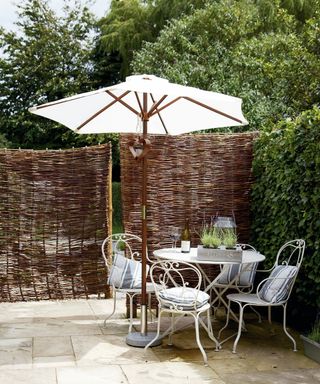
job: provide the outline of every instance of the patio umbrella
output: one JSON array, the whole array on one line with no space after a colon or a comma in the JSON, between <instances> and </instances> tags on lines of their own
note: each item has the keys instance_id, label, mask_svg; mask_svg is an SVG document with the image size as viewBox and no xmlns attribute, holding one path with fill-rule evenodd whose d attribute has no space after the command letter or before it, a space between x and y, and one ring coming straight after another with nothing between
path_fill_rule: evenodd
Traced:
<instances>
[{"instance_id":1,"label":"patio umbrella","mask_svg":"<svg viewBox=\"0 0 320 384\"><path fill-rule=\"evenodd\" d=\"M150 149L150 143L147 134L164 134L177 135L200 130L220 127L237 126L247 124L241 110L242 99L222 94L171 83L167 80L151 75L135 75L127 77L125 82L119 84L66 98L30 108L30 112L56 121L66 126L79 134L106 133L139 133L138 137L130 146L130 150L135 158L141 160L142 174L141 202L142 206L142 274L143 278L141 293L141 331L127 336L127 344L141 347L147 345L155 336L147 332L146 258L147 242L147 223L146 219L147 199L147 154Z\"/></svg>"}]
</instances>

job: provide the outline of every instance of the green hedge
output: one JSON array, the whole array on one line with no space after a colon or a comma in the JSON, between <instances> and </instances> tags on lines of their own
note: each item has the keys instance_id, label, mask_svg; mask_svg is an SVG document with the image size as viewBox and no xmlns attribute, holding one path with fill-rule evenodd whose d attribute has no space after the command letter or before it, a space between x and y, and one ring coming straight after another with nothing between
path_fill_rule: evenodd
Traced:
<instances>
[{"instance_id":1,"label":"green hedge","mask_svg":"<svg viewBox=\"0 0 320 384\"><path fill-rule=\"evenodd\" d=\"M115 233L119 233L123 231L122 218L122 214L121 193L121 183L119 182L112 182L112 191L113 211L113 227L112 232Z\"/></svg>"},{"instance_id":2,"label":"green hedge","mask_svg":"<svg viewBox=\"0 0 320 384\"><path fill-rule=\"evenodd\" d=\"M306 240L306 251L302 268L299 274L293 295L292 315L302 314L301 310L314 313L320 308L320 110L316 108L304 112L293 121L287 120L279 122L270 132L261 132L260 136L255 143L253 169L255 180L252 195L252 212L253 218L252 241L267 258L266 264L270 266L274 260L277 251L282 244L291 239L302 238Z\"/></svg>"}]
</instances>

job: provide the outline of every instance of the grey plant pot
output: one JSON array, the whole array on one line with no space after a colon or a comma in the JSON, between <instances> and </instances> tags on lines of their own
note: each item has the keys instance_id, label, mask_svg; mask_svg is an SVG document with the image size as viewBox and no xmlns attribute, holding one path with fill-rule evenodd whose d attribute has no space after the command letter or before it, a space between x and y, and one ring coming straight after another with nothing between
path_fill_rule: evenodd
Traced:
<instances>
[{"instance_id":1,"label":"grey plant pot","mask_svg":"<svg viewBox=\"0 0 320 384\"><path fill-rule=\"evenodd\" d=\"M319 363L320 363L320 343L317 343L317 342L310 339L303 335L300 335L301 339L303 340L304 348L305 355L310 358Z\"/></svg>"}]
</instances>

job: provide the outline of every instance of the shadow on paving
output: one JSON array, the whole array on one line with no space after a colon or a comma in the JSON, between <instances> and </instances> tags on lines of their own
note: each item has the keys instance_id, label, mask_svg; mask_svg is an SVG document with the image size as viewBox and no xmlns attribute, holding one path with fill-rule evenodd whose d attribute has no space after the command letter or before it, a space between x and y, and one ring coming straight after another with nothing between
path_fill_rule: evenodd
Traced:
<instances>
[{"instance_id":1,"label":"shadow on paving","mask_svg":"<svg viewBox=\"0 0 320 384\"><path fill-rule=\"evenodd\" d=\"M260 325L255 317L249 316L246 320L247 332L243 333L238 345L238 354L231 353L233 340L226 341L220 351L216 353L214 343L201 330L201 339L208 356L209 367L204 366L201 354L196 343L194 329L190 318L183 318L181 324L184 328L173 335L173 346L168 346L166 338L160 347L151 348L146 352L142 349L130 347L124 342L128 329L128 321L124 318L125 304L122 299L114 317L107 321L107 326L103 328L103 320L112 310L112 299L107 300L75 300L56 302L0 303L0 382L14 384L20 383L33 384L80 384L123 383L127 384L162 383L211 383L215 384L248 383L285 383L320 383L320 365L305 357L299 335L291 331L298 343L298 352L293 352L291 342L283 332L281 324L276 323L270 324L264 320ZM223 338L233 334L238 324L232 323L230 328L224 332ZM224 323L220 321L213 321L215 336ZM156 324L149 324L149 331L155 330ZM166 319L163 325L163 330L171 323ZM135 326L139 329L139 318Z\"/></svg>"}]
</instances>

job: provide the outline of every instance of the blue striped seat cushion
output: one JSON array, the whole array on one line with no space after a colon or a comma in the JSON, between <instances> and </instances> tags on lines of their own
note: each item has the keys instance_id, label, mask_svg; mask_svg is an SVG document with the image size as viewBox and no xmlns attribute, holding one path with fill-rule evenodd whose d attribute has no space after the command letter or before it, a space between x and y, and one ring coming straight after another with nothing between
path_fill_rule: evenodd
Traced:
<instances>
[{"instance_id":1,"label":"blue striped seat cushion","mask_svg":"<svg viewBox=\"0 0 320 384\"><path fill-rule=\"evenodd\" d=\"M121 253L116 253L108 279L108 284L120 289L125 288L140 288L142 279L142 267L141 262L136 260L127 258ZM147 274L150 267L147 264Z\"/></svg>"},{"instance_id":2,"label":"blue striped seat cushion","mask_svg":"<svg viewBox=\"0 0 320 384\"><path fill-rule=\"evenodd\" d=\"M197 308L199 308L208 303L210 296L206 293L193 288L187 287L175 287L171 288L165 289L159 292L159 297L164 300L169 301L176 305L183 310L191 310ZM165 307L169 305L168 303L164 303Z\"/></svg>"},{"instance_id":3,"label":"blue striped seat cushion","mask_svg":"<svg viewBox=\"0 0 320 384\"><path fill-rule=\"evenodd\" d=\"M270 275L270 279L266 280L261 289L259 295L261 299L270 303L278 303L284 300L286 300L289 294L292 283L297 273L298 269L296 266L279 265L274 269Z\"/></svg>"},{"instance_id":4,"label":"blue striped seat cushion","mask_svg":"<svg viewBox=\"0 0 320 384\"><path fill-rule=\"evenodd\" d=\"M236 280L239 287L243 286L245 287L250 286L253 284L258 264L259 263L252 263L248 264L237 264L225 265L217 280L217 283L227 285L239 274L238 280Z\"/></svg>"}]
</instances>

